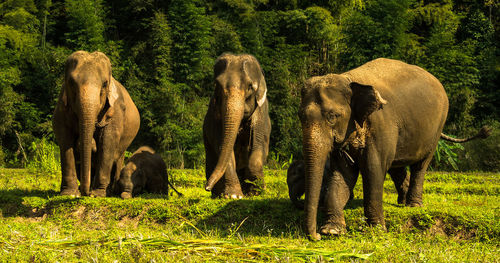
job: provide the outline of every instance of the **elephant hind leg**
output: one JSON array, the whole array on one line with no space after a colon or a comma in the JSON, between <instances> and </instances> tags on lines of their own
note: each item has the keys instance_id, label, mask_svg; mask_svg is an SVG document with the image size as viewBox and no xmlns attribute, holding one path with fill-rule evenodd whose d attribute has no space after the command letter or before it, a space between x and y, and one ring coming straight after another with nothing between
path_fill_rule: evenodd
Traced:
<instances>
[{"instance_id":1,"label":"elephant hind leg","mask_svg":"<svg viewBox=\"0 0 500 263\"><path fill-rule=\"evenodd\" d=\"M433 152L424 159L410 166L410 175L408 191L406 197L406 206L414 207L418 207L422 206L423 185L424 181L425 173L431 160L433 156Z\"/></svg>"},{"instance_id":2,"label":"elephant hind leg","mask_svg":"<svg viewBox=\"0 0 500 263\"><path fill-rule=\"evenodd\" d=\"M389 173L393 181L398 194L398 196L397 200L398 204L405 204L406 200L406 197L409 185L409 177L406 170L406 167L396 167L398 168L393 168L389 169L388 173Z\"/></svg>"}]
</instances>

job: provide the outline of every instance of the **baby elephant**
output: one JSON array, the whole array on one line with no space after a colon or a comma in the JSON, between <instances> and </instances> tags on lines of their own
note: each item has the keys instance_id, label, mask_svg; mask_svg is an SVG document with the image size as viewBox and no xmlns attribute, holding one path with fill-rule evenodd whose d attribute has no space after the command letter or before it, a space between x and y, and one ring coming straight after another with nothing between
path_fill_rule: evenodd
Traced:
<instances>
[{"instance_id":1,"label":"baby elephant","mask_svg":"<svg viewBox=\"0 0 500 263\"><path fill-rule=\"evenodd\" d=\"M287 182L289 193L290 199L295 207L299 209L304 209L304 201L299 199L305 194L305 165L303 160L299 160L293 162L289 167L287 171ZM326 191L326 187L327 183L325 182L329 177L330 169L330 165L327 160L324 171L323 181L320 193L320 205L322 205Z\"/></svg>"},{"instance_id":2,"label":"baby elephant","mask_svg":"<svg viewBox=\"0 0 500 263\"><path fill-rule=\"evenodd\" d=\"M172 185L169 181L166 166L160 155L155 153L153 149L147 146L143 146L136 150L129 159L127 164L121 171L119 179L117 183L117 190L120 194L121 198L127 199L143 192L159 193L168 195L168 185L180 196L183 196Z\"/></svg>"}]
</instances>

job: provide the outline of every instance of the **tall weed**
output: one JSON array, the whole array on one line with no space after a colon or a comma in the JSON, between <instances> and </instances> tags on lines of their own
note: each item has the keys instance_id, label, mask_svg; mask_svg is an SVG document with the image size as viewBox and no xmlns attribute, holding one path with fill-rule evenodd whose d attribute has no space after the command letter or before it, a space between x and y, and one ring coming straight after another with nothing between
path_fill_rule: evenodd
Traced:
<instances>
[{"instance_id":1,"label":"tall weed","mask_svg":"<svg viewBox=\"0 0 500 263\"><path fill-rule=\"evenodd\" d=\"M37 139L33 141L29 147L30 156L28 162L26 166L30 171L36 173L41 172L53 176L60 174L60 158L59 149L57 145L44 137L41 139Z\"/></svg>"}]
</instances>

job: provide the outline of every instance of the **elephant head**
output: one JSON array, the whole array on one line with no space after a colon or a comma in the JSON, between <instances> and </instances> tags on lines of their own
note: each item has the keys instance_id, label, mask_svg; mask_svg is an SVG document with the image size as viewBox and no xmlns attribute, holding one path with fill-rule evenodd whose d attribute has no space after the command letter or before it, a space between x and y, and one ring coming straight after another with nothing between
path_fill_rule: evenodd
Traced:
<instances>
[{"instance_id":1,"label":"elephant head","mask_svg":"<svg viewBox=\"0 0 500 263\"><path fill-rule=\"evenodd\" d=\"M132 197L132 195L134 188L140 187L139 185L135 186L133 180L134 182L133 178L139 176L136 174L142 172L138 169L136 164L132 162L130 162L121 170L120 175L120 179L119 179L117 187L119 188L118 191L123 199L127 199Z\"/></svg>"},{"instance_id":2,"label":"elephant head","mask_svg":"<svg viewBox=\"0 0 500 263\"><path fill-rule=\"evenodd\" d=\"M80 192L84 195L90 195L91 169L91 153L96 144L93 137L96 127L104 127L110 120L113 114L116 101L119 96L118 91L111 73L111 64L109 59L103 53L99 52L90 53L83 51L77 51L68 57L65 67L65 75L62 94L62 100L65 110L77 117L78 121L78 140L77 147L79 147L80 157Z\"/></svg>"},{"instance_id":3,"label":"elephant head","mask_svg":"<svg viewBox=\"0 0 500 263\"><path fill-rule=\"evenodd\" d=\"M368 116L383 106L386 102L372 86L364 85L354 82L344 75L330 74L328 75L309 79L302 90L302 99L300 113L303 135L303 152L305 160L306 187L305 192L306 231L312 239L319 239L316 229L316 223L317 211L325 163L331 151L340 150L343 145L357 129L364 128Z\"/></svg>"},{"instance_id":4,"label":"elephant head","mask_svg":"<svg viewBox=\"0 0 500 263\"><path fill-rule=\"evenodd\" d=\"M214 170L208 179L205 188L209 192L224 174L232 153L240 126L243 120L250 118L255 110L266 102L266 96L267 90L265 80L260 66L257 60L252 55L241 55L223 54L217 60L214 67L215 89L214 97L216 108L216 118L221 120L222 125L221 144L218 160Z\"/></svg>"}]
</instances>

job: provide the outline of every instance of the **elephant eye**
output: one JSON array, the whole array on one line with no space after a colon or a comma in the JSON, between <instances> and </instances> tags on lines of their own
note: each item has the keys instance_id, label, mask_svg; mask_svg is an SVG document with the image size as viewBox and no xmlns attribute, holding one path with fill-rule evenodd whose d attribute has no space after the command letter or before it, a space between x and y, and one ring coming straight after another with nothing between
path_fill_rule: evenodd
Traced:
<instances>
[{"instance_id":1,"label":"elephant eye","mask_svg":"<svg viewBox=\"0 0 500 263\"><path fill-rule=\"evenodd\" d=\"M324 111L323 114L325 117L328 123L333 124L331 125L335 124L336 120L339 116L340 114L332 112L333 111Z\"/></svg>"}]
</instances>

